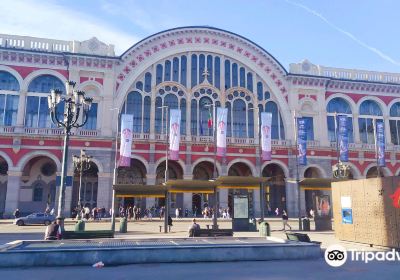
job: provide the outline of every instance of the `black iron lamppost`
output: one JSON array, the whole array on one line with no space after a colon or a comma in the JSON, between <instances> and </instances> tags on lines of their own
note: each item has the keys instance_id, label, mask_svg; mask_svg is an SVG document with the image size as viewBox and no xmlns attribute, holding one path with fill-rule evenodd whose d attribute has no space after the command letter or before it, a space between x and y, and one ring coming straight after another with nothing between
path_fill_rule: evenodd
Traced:
<instances>
[{"instance_id":1,"label":"black iron lamppost","mask_svg":"<svg viewBox=\"0 0 400 280\"><path fill-rule=\"evenodd\" d=\"M78 170L79 170L80 177L79 184L78 206L79 212L82 208L82 197L81 193L82 189L82 182L83 172L84 172L90 169L91 165L90 165L92 158L92 156L86 155L86 151L82 149L80 152L80 156L74 155L73 154L73 159L74 167Z\"/></svg>"},{"instance_id":2,"label":"black iron lamppost","mask_svg":"<svg viewBox=\"0 0 400 280\"><path fill-rule=\"evenodd\" d=\"M63 217L65 205L65 191L67 167L68 147L69 138L72 128L78 128L84 126L88 119L88 113L92 104L92 98L85 98L85 93L82 91L76 91L74 88L76 83L72 81L66 81L66 96L62 96L62 92L58 89L52 90L50 95L48 97L48 105L52 122L58 127L64 128L64 144L63 151L62 170L57 213L58 217ZM57 105L63 101L64 103L64 110L63 119L58 118L60 112L58 112L59 109Z\"/></svg>"}]
</instances>

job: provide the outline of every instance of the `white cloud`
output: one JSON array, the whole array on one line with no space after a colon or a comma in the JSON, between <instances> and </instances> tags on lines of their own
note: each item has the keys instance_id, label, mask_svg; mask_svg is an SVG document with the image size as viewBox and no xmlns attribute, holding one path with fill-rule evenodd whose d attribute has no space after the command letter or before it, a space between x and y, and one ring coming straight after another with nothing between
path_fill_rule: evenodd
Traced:
<instances>
[{"instance_id":1,"label":"white cloud","mask_svg":"<svg viewBox=\"0 0 400 280\"><path fill-rule=\"evenodd\" d=\"M86 40L94 36L107 44L115 44L116 54L120 54L125 51L140 39L138 37L122 32L103 21L93 16L72 9L67 7L55 4L47 0L33 0L29 1L17 0L5 0L1 2L0 17L0 33L15 35L21 35L47 38L65 40Z\"/></svg>"}]
</instances>

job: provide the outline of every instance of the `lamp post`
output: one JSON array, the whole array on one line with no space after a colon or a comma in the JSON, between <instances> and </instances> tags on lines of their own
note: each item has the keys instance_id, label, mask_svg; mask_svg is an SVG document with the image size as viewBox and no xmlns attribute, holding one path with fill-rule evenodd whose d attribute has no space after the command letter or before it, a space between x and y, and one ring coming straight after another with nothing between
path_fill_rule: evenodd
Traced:
<instances>
[{"instance_id":1,"label":"lamp post","mask_svg":"<svg viewBox=\"0 0 400 280\"><path fill-rule=\"evenodd\" d=\"M117 183L118 170L117 161L118 144L119 130L119 123L121 112L120 108L112 108L109 110L114 111L112 110L117 110L116 130L115 145L114 165L113 179L113 187L114 185L118 184ZM114 186L112 192L112 197L111 216L111 229L114 233L115 229L115 193Z\"/></svg>"},{"instance_id":2,"label":"lamp post","mask_svg":"<svg viewBox=\"0 0 400 280\"><path fill-rule=\"evenodd\" d=\"M300 181L299 170L298 153L297 148L298 150L298 130L297 125L298 127L297 120L296 111L293 111L294 127L295 146L296 146L295 156L296 164L296 183L298 191L297 201L298 207L298 218L299 230L302 230L301 211L301 204L300 206L301 200L301 194Z\"/></svg>"},{"instance_id":3,"label":"lamp post","mask_svg":"<svg viewBox=\"0 0 400 280\"><path fill-rule=\"evenodd\" d=\"M92 98L85 98L85 93L82 91L76 91L74 88L76 83L72 81L66 81L66 96L62 97L62 92L57 89L52 90L50 95L48 97L48 105L52 122L58 127L64 128L64 142L63 151L62 170L57 213L58 216L63 217L65 205L65 191L67 167L68 147L69 138L72 128L78 128L84 126L88 119L88 113L92 104ZM63 119L58 118L59 111L58 104L62 101L64 101L64 110Z\"/></svg>"},{"instance_id":4,"label":"lamp post","mask_svg":"<svg viewBox=\"0 0 400 280\"><path fill-rule=\"evenodd\" d=\"M86 155L86 151L82 149L81 148L80 155L81 156L73 155L73 162L76 169L77 170L79 170L80 175L78 197L78 206L79 212L82 208L82 198L81 194L82 186L82 182L83 172L89 170L92 157L93 156Z\"/></svg>"},{"instance_id":5,"label":"lamp post","mask_svg":"<svg viewBox=\"0 0 400 280\"><path fill-rule=\"evenodd\" d=\"M252 107L254 108L250 108L247 110L257 112L258 118L258 130L257 128L258 133L259 149L260 171L259 176L261 180L262 176L262 166L263 162L262 153L262 148L261 127L261 116L259 107ZM265 213L264 204L265 206L265 191L263 182L260 182L260 222L264 221Z\"/></svg>"},{"instance_id":6,"label":"lamp post","mask_svg":"<svg viewBox=\"0 0 400 280\"><path fill-rule=\"evenodd\" d=\"M165 135L166 145L165 152L166 160L165 175L164 180L164 184L165 186L168 180L168 147L169 142L168 127L168 120L169 106L165 105L157 108L162 109L162 122L161 127L163 127L164 109L166 109L165 126ZM170 210L170 194L167 190L165 198L164 224L164 233L168 233L168 218Z\"/></svg>"}]
</instances>

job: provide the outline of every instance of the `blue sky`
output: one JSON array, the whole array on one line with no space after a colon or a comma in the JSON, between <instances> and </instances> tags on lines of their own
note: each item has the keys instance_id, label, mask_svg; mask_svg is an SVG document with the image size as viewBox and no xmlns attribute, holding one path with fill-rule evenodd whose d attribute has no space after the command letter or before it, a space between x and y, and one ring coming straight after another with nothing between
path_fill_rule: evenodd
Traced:
<instances>
[{"instance_id":1,"label":"blue sky","mask_svg":"<svg viewBox=\"0 0 400 280\"><path fill-rule=\"evenodd\" d=\"M0 11L0 33L69 40L84 40L94 36L105 42L116 45L116 54L120 54L136 42L150 35L169 28L192 25L207 25L224 29L246 37L263 47L279 61L288 71L290 63L299 62L306 58L313 63L326 66L400 73L400 54L399 50L400 20L398 14L400 7L400 1L390 0L265 0L261 1L251 0L204 0L200 1L178 0L151 0L147 1L129 0L2 0Z\"/></svg>"}]
</instances>

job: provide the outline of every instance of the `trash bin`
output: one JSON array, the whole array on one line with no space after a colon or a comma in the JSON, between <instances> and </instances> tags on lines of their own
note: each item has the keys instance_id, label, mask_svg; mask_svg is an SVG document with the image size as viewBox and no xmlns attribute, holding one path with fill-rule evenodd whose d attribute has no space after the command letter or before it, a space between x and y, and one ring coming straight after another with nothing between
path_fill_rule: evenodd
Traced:
<instances>
[{"instance_id":1,"label":"trash bin","mask_svg":"<svg viewBox=\"0 0 400 280\"><path fill-rule=\"evenodd\" d=\"M85 222L82 220L78 220L76 224L75 225L75 231L84 231L85 229Z\"/></svg>"},{"instance_id":2,"label":"trash bin","mask_svg":"<svg viewBox=\"0 0 400 280\"><path fill-rule=\"evenodd\" d=\"M310 219L306 217L305 216L302 220L302 225L303 231L310 231Z\"/></svg>"},{"instance_id":3,"label":"trash bin","mask_svg":"<svg viewBox=\"0 0 400 280\"><path fill-rule=\"evenodd\" d=\"M261 222L259 225L259 230L260 236L270 236L270 227L269 223L265 222Z\"/></svg>"},{"instance_id":4,"label":"trash bin","mask_svg":"<svg viewBox=\"0 0 400 280\"><path fill-rule=\"evenodd\" d=\"M127 219L124 217L120 219L120 228L119 232L122 233L127 233Z\"/></svg>"}]
</instances>

